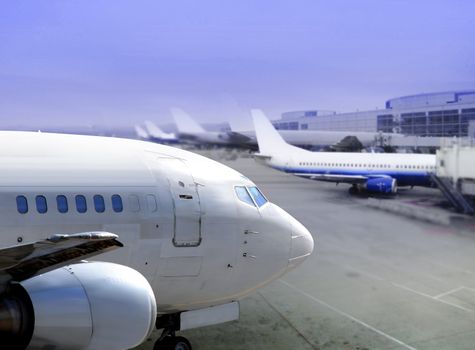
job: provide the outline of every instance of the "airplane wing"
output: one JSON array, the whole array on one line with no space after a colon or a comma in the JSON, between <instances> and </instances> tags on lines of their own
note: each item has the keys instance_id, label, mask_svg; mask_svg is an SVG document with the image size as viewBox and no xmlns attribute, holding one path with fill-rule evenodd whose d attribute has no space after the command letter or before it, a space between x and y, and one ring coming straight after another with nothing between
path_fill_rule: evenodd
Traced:
<instances>
[{"instance_id":1,"label":"airplane wing","mask_svg":"<svg viewBox=\"0 0 475 350\"><path fill-rule=\"evenodd\" d=\"M358 184L367 182L368 177L360 175L347 175L327 174L323 174L301 173L293 173L293 175L310 179L315 180L332 182Z\"/></svg>"},{"instance_id":2,"label":"airplane wing","mask_svg":"<svg viewBox=\"0 0 475 350\"><path fill-rule=\"evenodd\" d=\"M0 249L0 283L5 283L11 280L20 281L27 279L41 273L44 273L65 265L91 257L124 246L117 239L117 235L107 232L86 232L74 234L56 234L47 239L25 244Z\"/></svg>"},{"instance_id":3,"label":"airplane wing","mask_svg":"<svg viewBox=\"0 0 475 350\"><path fill-rule=\"evenodd\" d=\"M293 175L310 179L314 180L332 182L341 183L360 184L364 184L369 178L374 178L391 177L387 175L376 174L372 174L367 176L361 175L334 174L323 174L301 173L293 173Z\"/></svg>"}]
</instances>

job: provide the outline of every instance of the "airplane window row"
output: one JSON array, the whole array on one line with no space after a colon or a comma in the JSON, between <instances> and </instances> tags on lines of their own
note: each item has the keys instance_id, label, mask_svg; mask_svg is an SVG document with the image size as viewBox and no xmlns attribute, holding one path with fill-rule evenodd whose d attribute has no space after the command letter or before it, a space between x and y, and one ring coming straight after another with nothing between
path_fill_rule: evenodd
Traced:
<instances>
[{"instance_id":1,"label":"airplane window row","mask_svg":"<svg viewBox=\"0 0 475 350\"><path fill-rule=\"evenodd\" d=\"M68 198L64 195L56 195L56 210L61 213L66 213L69 211ZM87 203L85 195L76 195L74 198L74 202L75 208L78 213L87 213ZM41 214L47 213L48 209L48 205L46 197L42 195L37 195L35 198L36 211ZM16 196L17 211L22 214L28 213L29 209L27 197L23 195ZM97 194L93 196L94 210L98 213L103 213L106 209L106 205L104 197L101 195ZM118 213L123 211L123 204L121 196L117 194L113 194L110 199L111 207L114 212Z\"/></svg>"},{"instance_id":2,"label":"airplane window row","mask_svg":"<svg viewBox=\"0 0 475 350\"><path fill-rule=\"evenodd\" d=\"M262 207L265 203L269 202L268 201L263 195L257 187L255 187L235 186L235 192L238 198L243 202L253 206Z\"/></svg>"},{"instance_id":3,"label":"airplane window row","mask_svg":"<svg viewBox=\"0 0 475 350\"><path fill-rule=\"evenodd\" d=\"M312 166L335 167L347 167L380 168L384 168L388 169L392 166L388 164L370 164L348 163L336 163L314 162L300 162L299 165L302 166ZM435 170L435 166L425 165L396 165L395 168L399 169L408 169Z\"/></svg>"}]
</instances>

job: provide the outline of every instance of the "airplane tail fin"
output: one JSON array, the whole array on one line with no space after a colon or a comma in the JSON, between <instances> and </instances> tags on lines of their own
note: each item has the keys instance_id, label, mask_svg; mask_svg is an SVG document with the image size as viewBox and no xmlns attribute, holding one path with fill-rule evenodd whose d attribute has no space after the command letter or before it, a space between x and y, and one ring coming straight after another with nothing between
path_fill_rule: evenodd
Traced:
<instances>
[{"instance_id":1,"label":"airplane tail fin","mask_svg":"<svg viewBox=\"0 0 475 350\"><path fill-rule=\"evenodd\" d=\"M170 135L165 133L156 125L156 124L151 121L148 120L144 122L146 130L150 136L155 137L153 138L163 139L168 137Z\"/></svg>"},{"instance_id":2,"label":"airplane tail fin","mask_svg":"<svg viewBox=\"0 0 475 350\"><path fill-rule=\"evenodd\" d=\"M149 137L149 135L146 130L139 125L135 125L134 127L136 132L136 134L139 138L144 139L148 139Z\"/></svg>"},{"instance_id":3,"label":"airplane tail fin","mask_svg":"<svg viewBox=\"0 0 475 350\"><path fill-rule=\"evenodd\" d=\"M259 148L259 155L262 157L270 157L274 155L278 154L285 150L289 149L294 147L286 143L286 142L274 127L261 110L257 109L253 109L251 112L253 119L256 136Z\"/></svg>"},{"instance_id":4,"label":"airplane tail fin","mask_svg":"<svg viewBox=\"0 0 475 350\"><path fill-rule=\"evenodd\" d=\"M191 133L189 134L197 133L201 133L206 132L201 125L200 125L195 121L185 112L179 108L171 108L170 110L174 118L177 127L180 133Z\"/></svg>"}]
</instances>

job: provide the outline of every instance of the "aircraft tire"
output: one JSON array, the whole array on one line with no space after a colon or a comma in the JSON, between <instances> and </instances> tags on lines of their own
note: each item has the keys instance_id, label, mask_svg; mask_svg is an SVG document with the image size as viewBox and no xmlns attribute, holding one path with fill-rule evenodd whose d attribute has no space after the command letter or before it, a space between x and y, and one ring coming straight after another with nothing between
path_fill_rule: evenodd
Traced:
<instances>
[{"instance_id":1,"label":"aircraft tire","mask_svg":"<svg viewBox=\"0 0 475 350\"><path fill-rule=\"evenodd\" d=\"M359 194L359 191L357 187L355 186L351 186L348 191L350 195L355 195Z\"/></svg>"},{"instance_id":2,"label":"aircraft tire","mask_svg":"<svg viewBox=\"0 0 475 350\"><path fill-rule=\"evenodd\" d=\"M186 338L182 337L166 336L166 337L161 340L162 341L157 341L154 346L154 350L192 350L192 347L190 343Z\"/></svg>"}]
</instances>

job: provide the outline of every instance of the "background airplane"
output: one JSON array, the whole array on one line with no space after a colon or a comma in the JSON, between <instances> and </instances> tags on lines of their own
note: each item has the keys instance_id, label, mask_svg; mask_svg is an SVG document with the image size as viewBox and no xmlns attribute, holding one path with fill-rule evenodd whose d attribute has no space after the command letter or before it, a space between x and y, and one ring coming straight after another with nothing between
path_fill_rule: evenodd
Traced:
<instances>
[{"instance_id":1,"label":"background airplane","mask_svg":"<svg viewBox=\"0 0 475 350\"><path fill-rule=\"evenodd\" d=\"M180 141L197 145L217 146L245 148L249 140L247 136L238 133L230 132L207 131L187 114L187 113L178 108L171 108L171 112L174 118L179 134Z\"/></svg>"},{"instance_id":2,"label":"background airplane","mask_svg":"<svg viewBox=\"0 0 475 350\"><path fill-rule=\"evenodd\" d=\"M254 155L256 160L278 170L309 179L339 183L351 183L350 193L357 193L364 189L368 191L387 194L396 193L398 186L420 186L433 187L430 174L435 171L436 161L435 155L409 154L363 153L317 152L313 152L290 145L284 141L281 136L266 117L261 110L251 110L260 153Z\"/></svg>"},{"instance_id":3,"label":"background airplane","mask_svg":"<svg viewBox=\"0 0 475 350\"><path fill-rule=\"evenodd\" d=\"M142 140L149 140L150 136L148 132L141 126L139 125L135 125L134 127L136 134L137 137Z\"/></svg>"},{"instance_id":4,"label":"background airplane","mask_svg":"<svg viewBox=\"0 0 475 350\"><path fill-rule=\"evenodd\" d=\"M292 145L311 150L321 150L345 152L358 152L364 149L371 151L376 150L391 152L397 149L402 149L411 151L424 151L424 153L437 149L444 138L436 137L425 137L395 133L347 131L313 130L280 130L279 128L278 132L286 142ZM249 118L249 125L243 120L239 120L233 119L229 121L232 131L237 134L241 134L249 138L248 144L253 148L257 149L257 142L251 119Z\"/></svg>"},{"instance_id":5,"label":"background airplane","mask_svg":"<svg viewBox=\"0 0 475 350\"><path fill-rule=\"evenodd\" d=\"M118 350L133 348L145 340L155 326L164 330L156 345L157 349L192 349L187 339L175 336L175 332L237 319L239 314L238 300L282 275L302 262L313 251L313 238L303 225L279 207L267 200L252 181L229 167L187 151L148 142L117 138L26 132L0 132L0 312L0 343L2 349L27 349Z\"/></svg>"},{"instance_id":6,"label":"background airplane","mask_svg":"<svg viewBox=\"0 0 475 350\"><path fill-rule=\"evenodd\" d=\"M277 130L283 139L290 144L302 148L315 150L320 149L325 149L337 151L359 151L364 148L369 148L387 143L388 135L381 133L361 132L341 131L307 130ZM235 133L246 136L249 140L247 143L253 146L257 149L257 141L255 131L250 128L243 129L238 127L234 121L230 121L231 130Z\"/></svg>"},{"instance_id":7,"label":"background airplane","mask_svg":"<svg viewBox=\"0 0 475 350\"><path fill-rule=\"evenodd\" d=\"M172 144L180 142L175 133L166 133L159 128L156 124L151 121L148 120L144 122L144 124L149 136L149 140L153 142L167 144Z\"/></svg>"}]
</instances>

